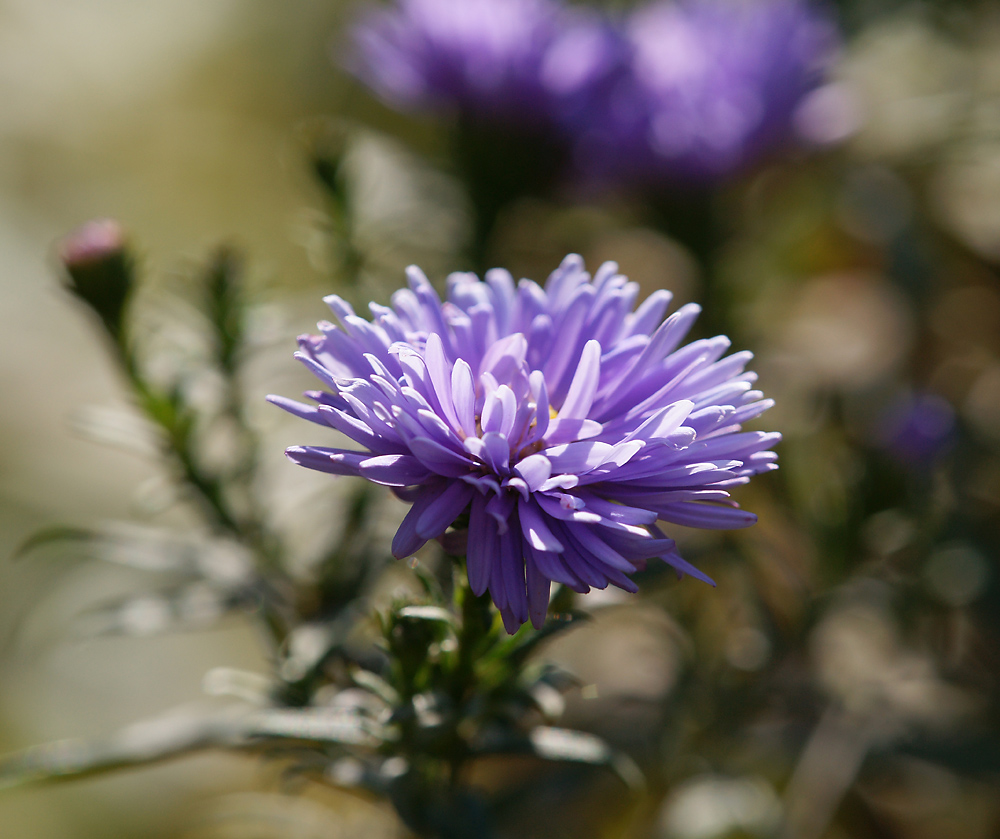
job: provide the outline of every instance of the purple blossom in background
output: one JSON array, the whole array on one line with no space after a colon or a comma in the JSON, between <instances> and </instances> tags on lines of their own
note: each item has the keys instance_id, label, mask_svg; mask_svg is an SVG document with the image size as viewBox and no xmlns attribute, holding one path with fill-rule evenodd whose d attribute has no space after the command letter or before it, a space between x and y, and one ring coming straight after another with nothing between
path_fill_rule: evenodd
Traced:
<instances>
[{"instance_id":1,"label":"purple blossom in background","mask_svg":"<svg viewBox=\"0 0 1000 839\"><path fill-rule=\"evenodd\" d=\"M551 97L541 76L546 53L558 35L565 10L552 0L399 0L395 8L370 11L353 29L354 55L348 62L350 69L388 103L404 110L448 105L481 116L529 120L548 119L551 114Z\"/></svg>"},{"instance_id":2,"label":"purple blossom in background","mask_svg":"<svg viewBox=\"0 0 1000 839\"><path fill-rule=\"evenodd\" d=\"M950 403L941 396L927 392L904 395L896 399L881 415L876 430L876 437L882 448L901 462L911 467L920 468L932 465L951 448L955 441L957 431L955 413Z\"/></svg>"},{"instance_id":3,"label":"purple blossom in background","mask_svg":"<svg viewBox=\"0 0 1000 839\"><path fill-rule=\"evenodd\" d=\"M622 37L627 58L605 96L573 126L578 144L578 165L597 178L649 179L699 182L726 175L750 163L760 155L793 139L796 112L809 95L823 83L839 39L832 19L804 0L682 0L639 7L624 24Z\"/></svg>"},{"instance_id":4,"label":"purple blossom in background","mask_svg":"<svg viewBox=\"0 0 1000 839\"><path fill-rule=\"evenodd\" d=\"M591 13L550 0L400 0L395 7L368 13L354 28L350 69L388 103L404 110L444 106L506 124L542 125L573 147L580 172L596 180L703 181L726 175L795 137L796 112L823 83L839 41L833 19L806 0L684 0L645 5L617 25Z\"/></svg>"},{"instance_id":5,"label":"purple blossom in background","mask_svg":"<svg viewBox=\"0 0 1000 839\"><path fill-rule=\"evenodd\" d=\"M756 374L744 371L751 353L725 354L731 343L723 336L680 345L701 309L690 303L663 320L673 295L660 289L633 311L639 288L606 262L592 279L577 256L568 256L542 287L495 268L481 282L474 274L451 274L444 304L419 268L408 269L409 288L394 293L391 308L371 303L372 322L359 316L335 294L325 298L340 324L320 323L321 336L301 336L298 357L329 390L307 392L315 407L273 395L271 401L295 415L345 434L359 450L296 445L286 452L294 463L329 473L359 476L390 487L412 505L394 537L392 553L402 559L441 535L467 510L469 515L467 561L470 586L478 596L488 589L510 632L529 618L536 627L543 623L553 580L581 593L610 584L636 591L628 575L658 556L682 574L712 581L678 555L674 543L656 525L657 520L704 528L741 528L757 520L729 499L729 489L777 466L771 449L780 434L741 431L741 425L772 406L753 386Z\"/></svg>"}]
</instances>

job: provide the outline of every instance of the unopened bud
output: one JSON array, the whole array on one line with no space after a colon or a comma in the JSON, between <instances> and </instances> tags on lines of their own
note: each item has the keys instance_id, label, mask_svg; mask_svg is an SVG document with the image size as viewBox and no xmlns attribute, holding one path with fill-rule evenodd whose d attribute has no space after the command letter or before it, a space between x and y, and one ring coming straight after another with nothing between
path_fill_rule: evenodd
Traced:
<instances>
[{"instance_id":1,"label":"unopened bud","mask_svg":"<svg viewBox=\"0 0 1000 839\"><path fill-rule=\"evenodd\" d=\"M68 276L67 287L94 310L100 317L107 329L116 340L120 339L124 308L133 283L133 271L132 260L127 250L124 231L117 221L110 219L100 219L88 222L66 237L59 245L58 253Z\"/></svg>"},{"instance_id":2,"label":"unopened bud","mask_svg":"<svg viewBox=\"0 0 1000 839\"><path fill-rule=\"evenodd\" d=\"M124 232L119 222L113 219L96 219L86 223L67 236L60 245L60 256L68 268L101 262L109 256L122 250L124 246Z\"/></svg>"}]
</instances>

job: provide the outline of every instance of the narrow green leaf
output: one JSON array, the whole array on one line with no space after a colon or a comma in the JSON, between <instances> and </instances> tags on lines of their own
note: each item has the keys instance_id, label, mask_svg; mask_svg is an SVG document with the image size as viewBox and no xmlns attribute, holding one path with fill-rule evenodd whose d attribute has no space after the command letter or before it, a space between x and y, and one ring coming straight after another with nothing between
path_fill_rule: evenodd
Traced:
<instances>
[{"instance_id":1,"label":"narrow green leaf","mask_svg":"<svg viewBox=\"0 0 1000 839\"><path fill-rule=\"evenodd\" d=\"M199 630L215 625L224 617L242 607L248 598L241 588L216 587L204 580L191 584L119 599L81 613L74 622L79 633L91 637L117 635L145 637L169 632Z\"/></svg>"},{"instance_id":2,"label":"narrow green leaf","mask_svg":"<svg viewBox=\"0 0 1000 839\"><path fill-rule=\"evenodd\" d=\"M400 701L400 697L397 691L387 682L375 673L362 668L356 668L351 671L351 678L358 686L368 690L390 705L397 705Z\"/></svg>"},{"instance_id":3,"label":"narrow green leaf","mask_svg":"<svg viewBox=\"0 0 1000 839\"><path fill-rule=\"evenodd\" d=\"M474 750L477 755L529 753L548 761L576 763L605 767L611 770L631 789L638 792L645 788L646 782L641 770L628 755L616 751L602 739L592 734L575 730L545 726L536 726L525 736L501 734L475 746Z\"/></svg>"},{"instance_id":4,"label":"narrow green leaf","mask_svg":"<svg viewBox=\"0 0 1000 839\"><path fill-rule=\"evenodd\" d=\"M135 724L102 741L69 740L38 746L0 758L0 790L35 782L61 780L98 774L124 768L154 763L207 748L233 746L240 744L242 723L239 717L214 713L207 715L187 710Z\"/></svg>"},{"instance_id":5,"label":"narrow green leaf","mask_svg":"<svg viewBox=\"0 0 1000 839\"><path fill-rule=\"evenodd\" d=\"M56 525L36 532L27 538L13 553L12 559L20 559L32 552L48 545L63 542L89 542L100 538L100 534L96 531L90 529L64 525Z\"/></svg>"},{"instance_id":6,"label":"narrow green leaf","mask_svg":"<svg viewBox=\"0 0 1000 839\"><path fill-rule=\"evenodd\" d=\"M411 619L431 621L444 623L454 628L456 621L455 616L445 608L434 606L407 606L400 609L397 613L399 617Z\"/></svg>"},{"instance_id":7,"label":"narrow green leaf","mask_svg":"<svg viewBox=\"0 0 1000 839\"><path fill-rule=\"evenodd\" d=\"M385 733L379 724L351 710L338 708L323 708L319 709L270 709L254 714L242 732L249 738L273 738L376 747L384 741Z\"/></svg>"}]
</instances>

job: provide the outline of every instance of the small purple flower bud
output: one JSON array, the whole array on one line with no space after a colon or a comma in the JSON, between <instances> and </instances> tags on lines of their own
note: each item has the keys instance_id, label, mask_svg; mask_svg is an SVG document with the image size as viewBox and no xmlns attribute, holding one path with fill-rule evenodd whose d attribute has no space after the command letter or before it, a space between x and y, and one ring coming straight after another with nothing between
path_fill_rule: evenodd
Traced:
<instances>
[{"instance_id":1,"label":"small purple flower bud","mask_svg":"<svg viewBox=\"0 0 1000 839\"><path fill-rule=\"evenodd\" d=\"M58 255L66 270L68 288L96 312L109 332L117 341L121 335L124 308L133 284L133 266L126 244L124 230L118 222L112 219L98 219L86 223L67 236L58 246Z\"/></svg>"},{"instance_id":2,"label":"small purple flower bud","mask_svg":"<svg viewBox=\"0 0 1000 839\"><path fill-rule=\"evenodd\" d=\"M69 270L103 261L123 250L125 245L124 231L120 223L113 219L96 219L87 222L68 235L60 244L59 249L60 257Z\"/></svg>"}]
</instances>

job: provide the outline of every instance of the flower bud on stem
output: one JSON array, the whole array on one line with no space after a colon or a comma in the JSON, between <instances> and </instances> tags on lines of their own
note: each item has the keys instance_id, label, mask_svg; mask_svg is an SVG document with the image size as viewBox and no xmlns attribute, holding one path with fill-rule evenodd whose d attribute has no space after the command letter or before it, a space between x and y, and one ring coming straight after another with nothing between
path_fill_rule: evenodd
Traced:
<instances>
[{"instance_id":1,"label":"flower bud on stem","mask_svg":"<svg viewBox=\"0 0 1000 839\"><path fill-rule=\"evenodd\" d=\"M123 229L117 221L110 219L100 219L88 222L67 236L59 245L58 255L66 270L67 288L91 308L100 318L106 330L120 347L123 339L125 309L134 285L134 262L127 248Z\"/></svg>"}]
</instances>

